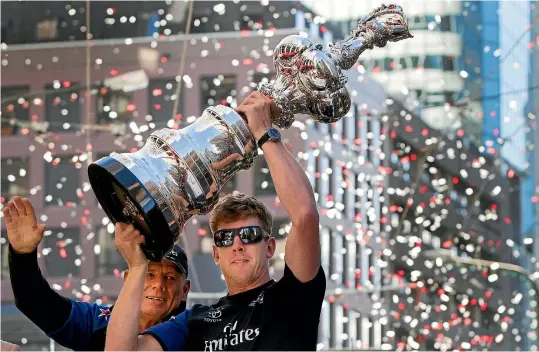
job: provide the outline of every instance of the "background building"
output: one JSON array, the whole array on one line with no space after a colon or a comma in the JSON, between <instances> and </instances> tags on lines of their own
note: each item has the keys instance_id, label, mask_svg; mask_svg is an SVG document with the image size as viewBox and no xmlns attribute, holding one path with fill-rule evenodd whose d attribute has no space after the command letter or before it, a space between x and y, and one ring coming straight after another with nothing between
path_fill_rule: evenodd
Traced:
<instances>
[{"instance_id":1,"label":"background building","mask_svg":"<svg viewBox=\"0 0 539 352\"><path fill-rule=\"evenodd\" d=\"M530 76L529 80L531 84L530 94L528 104L528 115L530 119L529 123L530 129L528 136L528 140L532 150L530 160L531 165L529 171L534 181L532 186L535 193L538 182L537 177L539 177L539 153L535 153L535 147L539 142L539 134L536 129L536 120L539 110L539 80L539 26L535 25L530 27L531 35L530 45L531 49L530 58ZM539 222L535 221L534 225L530 227L531 237L535 239L533 244L535 258L539 255L539 242L536 238L539 228ZM531 11L531 22L537 21L539 17L539 7L537 3L531 3L530 7ZM537 211L539 210L537 206L533 206L536 220L538 217Z\"/></svg>"},{"instance_id":2,"label":"background building","mask_svg":"<svg viewBox=\"0 0 539 352\"><path fill-rule=\"evenodd\" d=\"M250 6L236 13L227 6L227 13L218 24L229 25L240 19L245 22L241 26L217 31L207 25L217 13L197 4L193 12L193 30L190 35L183 77L178 75L184 38L180 35L174 41L143 36L153 33L149 28L163 4L147 4L136 10L121 3L92 3L90 20L95 36L89 51L80 28L85 23L84 13L89 10L80 2L38 4L40 16L28 19L25 24L9 23L3 28L7 45L3 58L2 106L2 203L15 195L28 196L35 206L40 220L49 224L46 236L39 249L42 272L59 293L80 299L113 303L122 284L121 271L126 267L113 242L113 227L97 203L89 186L86 171L88 163L112 152L129 152L141 147L152 129L167 127L181 128L191 122L209 105L222 104L233 106L262 80L272 77L271 50L282 37L308 27L308 17L289 14L286 24L256 32L258 16L267 17L269 6ZM384 143L375 137L381 133L385 93L379 83L356 75L349 81L355 104L348 117L339 124L319 126L305 119L283 134L292 153L303 159L316 191L323 218L323 259L330 282L321 325L321 346L381 348L381 322L370 313L377 302L372 296L385 284L400 290L404 282L389 275L383 277L376 259L383 248L378 220L387 209L380 200L385 188L385 178L379 171ZM260 156L250 170L238 173L225 187L224 193L236 190L262 198L275 215L274 233L278 238L278 252L272 264L275 276L279 277L283 264L284 240L289 229L289 220L279 203L264 159ZM206 216L198 216L187 224L182 242L190 254L192 290L196 293L225 291L224 283L210 255L212 242ZM6 233L2 231L2 338L32 349L49 348L50 341L14 308L8 277ZM148 87L130 92L114 91L96 82L144 68L149 77ZM28 3L8 3L13 18L28 10ZM177 115L172 112L178 82L182 82ZM339 292L348 287L355 295L340 296ZM350 318L349 329L342 326L343 318ZM312 32L313 40L324 42L318 33ZM43 37L39 33L42 28L52 31ZM158 33L167 31L159 20ZM350 330L348 339L341 338L345 330ZM36 36L26 28L36 28ZM135 38L128 46L125 38ZM92 85L91 95L85 90Z\"/></svg>"},{"instance_id":3,"label":"background building","mask_svg":"<svg viewBox=\"0 0 539 352\"><path fill-rule=\"evenodd\" d=\"M534 226L533 208L528 207L535 193L533 176L524 166L507 164L522 148L520 141L510 144L496 137L510 135L502 126L509 100L500 100L509 69L499 70L509 41L503 37L498 2L402 2L415 38L364 53L348 75L353 104L348 116L337 123L323 126L300 115L293 127L283 132L286 145L301 160L313 184L321 214L322 260L329 283L321 317L319 349L450 350L456 349L527 350L534 346L537 301L531 282L515 272L489 266L456 264L451 257L509 263L532 270L531 241L536 234L522 230ZM313 41L327 43L343 38L361 17L381 3L373 0L327 7L331 2L195 2L189 22L189 2L150 2L134 5L120 2L56 2L2 2L2 203L15 195L29 196L49 230L40 248L40 265L49 282L62 294L80 299L113 303L121 287L124 262L112 243L113 227L97 203L87 180L87 163L114 152L129 152L141 147L154 128L181 128L194 121L208 105L222 104L235 106L261 81L273 78L272 50L282 37L302 31ZM206 215L189 220L182 243L190 255L192 288L191 301L214 301L226 288L210 254L212 242ZM258 157L250 170L239 172L224 188L223 193L239 190L262 199L275 215L274 233L278 238L278 253L272 262L273 275L279 278L283 267L283 250L290 223L278 199L263 157ZM1 232L2 339L22 344L25 349L57 348L16 310L8 280L5 230ZM128 92L106 88L102 81L141 69L149 76L148 86ZM526 118L522 131L531 136L536 125ZM531 73L537 62L537 55L530 57ZM512 88L521 88L523 78L519 76ZM184 72L180 71L182 56L186 57ZM532 19L538 10L530 6ZM527 105L533 116L533 101ZM92 42L84 37L89 29Z\"/></svg>"}]
</instances>

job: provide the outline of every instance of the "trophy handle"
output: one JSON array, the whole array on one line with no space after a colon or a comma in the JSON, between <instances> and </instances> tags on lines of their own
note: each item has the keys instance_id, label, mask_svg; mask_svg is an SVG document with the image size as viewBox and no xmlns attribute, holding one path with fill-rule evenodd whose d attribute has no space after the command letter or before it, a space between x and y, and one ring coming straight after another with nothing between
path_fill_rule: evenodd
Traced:
<instances>
[{"instance_id":1,"label":"trophy handle","mask_svg":"<svg viewBox=\"0 0 539 352\"><path fill-rule=\"evenodd\" d=\"M281 40L274 50L273 60L276 73L275 83L271 84L266 83L259 86L257 90L272 97L281 111L280 115L273 120L274 125L283 128L289 128L294 120L294 115L299 113L308 115L316 121L323 123L332 123L338 121L348 113L351 105L350 95L345 86L347 81L342 71L351 69L365 50L375 47L384 47L388 41L395 42L413 37L408 30L408 24L401 7L396 5L382 5L359 22L356 29L352 31L348 37L330 46L329 50L324 50L322 44L314 44L309 40L299 35L290 35Z\"/></svg>"}]
</instances>

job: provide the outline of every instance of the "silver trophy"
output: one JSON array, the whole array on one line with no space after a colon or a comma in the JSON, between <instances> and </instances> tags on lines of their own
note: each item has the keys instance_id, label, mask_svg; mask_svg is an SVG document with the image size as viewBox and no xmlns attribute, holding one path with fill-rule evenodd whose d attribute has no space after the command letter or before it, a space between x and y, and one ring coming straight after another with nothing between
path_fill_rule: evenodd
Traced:
<instances>
[{"instance_id":1,"label":"silver trophy","mask_svg":"<svg viewBox=\"0 0 539 352\"><path fill-rule=\"evenodd\" d=\"M160 261L179 238L188 219L195 215L209 213L218 199L220 189L238 171L248 169L258 155L257 145L242 116L229 107L220 105L206 108L201 116L190 125L180 130L162 129L152 133L142 148L134 153L124 153L103 158L91 164L88 170L90 183L100 204L111 220L132 223L145 237L144 252L149 260ZM275 82L271 84L261 84L257 90L273 98L280 110L280 114L273 121L274 125L283 128L288 128L293 124L295 114L307 114L317 122L330 123L340 120L350 110L351 98L345 86L346 78L341 71L351 69L362 52L375 46L384 47L388 41L395 42L412 37L408 30L407 22L401 7L394 5L382 5L358 23L357 28L345 39L330 46L329 50L323 50L322 44L314 44L304 37L297 35L286 36L274 49Z\"/></svg>"}]
</instances>

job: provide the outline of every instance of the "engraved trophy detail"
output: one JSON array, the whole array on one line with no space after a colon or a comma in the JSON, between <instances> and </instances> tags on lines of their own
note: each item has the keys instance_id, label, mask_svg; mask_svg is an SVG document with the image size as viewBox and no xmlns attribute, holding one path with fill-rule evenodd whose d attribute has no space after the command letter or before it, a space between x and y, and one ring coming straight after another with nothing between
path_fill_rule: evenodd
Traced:
<instances>
[{"instance_id":1,"label":"engraved trophy detail","mask_svg":"<svg viewBox=\"0 0 539 352\"><path fill-rule=\"evenodd\" d=\"M250 168L258 154L257 144L243 118L231 108L220 105L206 108L200 117L190 125L179 130L163 129L153 132L139 151L105 157L91 164L88 170L90 183L102 208L113 222L131 222L145 237L144 254L151 260L161 260L180 237L186 222L194 215L208 213L218 200L220 188L237 172ZM283 128L288 128L293 124L295 114L307 114L317 122L331 123L339 120L348 113L351 105L350 96L345 86L346 78L341 71L351 69L362 52L373 47L384 47L388 41L395 42L412 37L408 30L407 22L401 7L394 5L383 5L373 11L361 21L348 37L330 46L326 52L320 44L314 44L304 37L293 35L285 37L274 50L275 82L271 84L261 84L258 89L274 99L281 111L280 115L273 120L274 125Z\"/></svg>"}]
</instances>

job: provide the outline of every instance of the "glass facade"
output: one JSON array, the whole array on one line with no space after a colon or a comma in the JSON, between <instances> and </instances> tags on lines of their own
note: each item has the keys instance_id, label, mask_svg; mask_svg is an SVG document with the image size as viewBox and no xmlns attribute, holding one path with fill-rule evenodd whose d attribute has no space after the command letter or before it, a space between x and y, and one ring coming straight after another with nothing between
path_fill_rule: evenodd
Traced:
<instances>
[{"instance_id":1,"label":"glass facade","mask_svg":"<svg viewBox=\"0 0 539 352\"><path fill-rule=\"evenodd\" d=\"M499 14L498 16L499 2L488 2L477 1L473 2L463 2L463 9L462 14L456 17L457 30L463 40L462 53L459 59L459 66L468 76L465 81L465 87L461 98L468 99L473 103L480 103L481 109L471 109L464 112L463 127L466 132L478 145L498 147L496 131L500 131L501 108L500 102L497 98L501 88L499 67L500 63Z\"/></svg>"},{"instance_id":2,"label":"glass facade","mask_svg":"<svg viewBox=\"0 0 539 352\"><path fill-rule=\"evenodd\" d=\"M30 188L29 181L29 169L28 158L24 157L19 158L3 158L1 162L1 202L3 203L8 201L17 195L24 197L28 196Z\"/></svg>"},{"instance_id":3,"label":"glass facade","mask_svg":"<svg viewBox=\"0 0 539 352\"><path fill-rule=\"evenodd\" d=\"M170 77L172 78L158 79L151 79L148 86L149 112L147 120L154 123L157 129L168 127L169 128L180 128L185 127L188 123L186 118L183 114L184 108L184 96L186 87L182 80L182 86L180 90L180 95L179 100L175 114L173 115L173 111L176 98L177 100L176 94L178 86L178 78Z\"/></svg>"},{"instance_id":4,"label":"glass facade","mask_svg":"<svg viewBox=\"0 0 539 352\"><path fill-rule=\"evenodd\" d=\"M21 126L8 120L17 120L21 122L29 122L29 114L30 100L23 97L29 92L29 86L14 86L6 87L2 86L1 91L2 101L6 101L1 105L1 115L2 119L1 126L1 135L14 135L25 131L21 130Z\"/></svg>"},{"instance_id":5,"label":"glass facade","mask_svg":"<svg viewBox=\"0 0 539 352\"><path fill-rule=\"evenodd\" d=\"M76 82L64 81L62 82L56 81L45 86L45 90L50 93L45 96L45 115L46 119L49 123L49 131L56 132L74 131L80 129L81 119L81 102L83 98L81 95L81 89L74 89L80 84Z\"/></svg>"},{"instance_id":6,"label":"glass facade","mask_svg":"<svg viewBox=\"0 0 539 352\"><path fill-rule=\"evenodd\" d=\"M53 228L45 231L44 238L44 248L42 252L45 258L45 264L48 277L56 277L79 276L80 272L80 267L82 263L80 256L82 252L80 245L80 228Z\"/></svg>"},{"instance_id":7,"label":"glass facade","mask_svg":"<svg viewBox=\"0 0 539 352\"><path fill-rule=\"evenodd\" d=\"M45 161L45 200L46 204L57 205L64 205L68 202L77 202L81 193L80 186L80 174L82 165L77 156L69 156L55 157L54 159L51 155L51 161Z\"/></svg>"}]
</instances>

